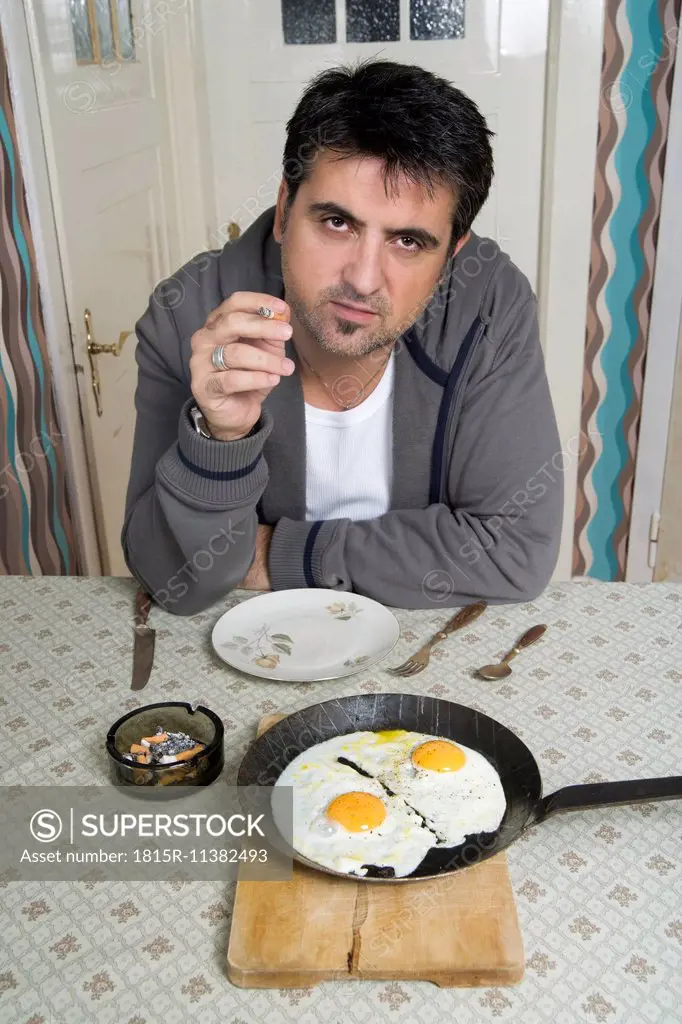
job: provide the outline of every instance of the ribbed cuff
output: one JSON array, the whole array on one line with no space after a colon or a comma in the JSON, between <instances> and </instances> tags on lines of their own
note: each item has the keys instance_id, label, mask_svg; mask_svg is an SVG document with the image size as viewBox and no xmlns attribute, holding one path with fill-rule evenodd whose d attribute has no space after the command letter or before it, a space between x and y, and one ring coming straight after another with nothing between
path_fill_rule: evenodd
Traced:
<instances>
[{"instance_id":1,"label":"ribbed cuff","mask_svg":"<svg viewBox=\"0 0 682 1024\"><path fill-rule=\"evenodd\" d=\"M187 411L195 402L190 398L183 406L179 420L178 442L159 460L157 471L167 483L198 499L215 504L241 504L255 495L259 498L267 481L267 466L262 456L263 446L272 429L273 421L269 412L263 409L254 433L238 440L224 441L204 438L195 429Z\"/></svg>"},{"instance_id":2,"label":"ribbed cuff","mask_svg":"<svg viewBox=\"0 0 682 1024\"><path fill-rule=\"evenodd\" d=\"M336 525L334 520L322 521L296 521L282 516L274 527L269 550L268 566L272 589L277 590L295 588L326 587L331 585L324 577L322 563L324 552L333 534Z\"/></svg>"}]
</instances>

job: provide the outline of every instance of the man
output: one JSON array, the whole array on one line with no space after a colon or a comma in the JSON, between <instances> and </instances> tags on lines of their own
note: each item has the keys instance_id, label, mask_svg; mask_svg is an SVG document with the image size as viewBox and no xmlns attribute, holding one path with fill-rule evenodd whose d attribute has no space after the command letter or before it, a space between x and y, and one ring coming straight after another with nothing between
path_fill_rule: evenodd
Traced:
<instances>
[{"instance_id":1,"label":"man","mask_svg":"<svg viewBox=\"0 0 682 1024\"><path fill-rule=\"evenodd\" d=\"M220 252L201 254L158 287L137 326L139 374L135 442L122 541L129 569L159 602L175 614L196 614L237 586L258 589L322 587L365 594L391 606L455 606L477 598L492 602L530 600L546 586L556 562L561 524L562 486L560 473L546 469L560 449L538 336L535 300L527 280L490 239L478 238L469 228L489 193L493 170L489 130L475 104L447 82L418 67L375 61L324 71L309 85L287 126L284 173L276 204Z\"/></svg>"}]
</instances>

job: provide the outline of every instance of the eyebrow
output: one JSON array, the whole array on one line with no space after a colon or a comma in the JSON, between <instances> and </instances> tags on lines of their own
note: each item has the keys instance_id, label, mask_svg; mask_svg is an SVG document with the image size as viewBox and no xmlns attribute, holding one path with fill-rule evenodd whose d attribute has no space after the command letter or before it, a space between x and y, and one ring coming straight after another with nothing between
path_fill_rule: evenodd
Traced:
<instances>
[{"instance_id":1,"label":"eyebrow","mask_svg":"<svg viewBox=\"0 0 682 1024\"><path fill-rule=\"evenodd\" d=\"M426 249L436 249L440 247L442 241L426 229L414 226L392 229L386 229L384 233L388 237L397 237L407 235L422 243ZM338 204L330 201L313 202L308 206L309 213L314 214L321 213L340 217L357 227L363 228L368 225Z\"/></svg>"}]
</instances>

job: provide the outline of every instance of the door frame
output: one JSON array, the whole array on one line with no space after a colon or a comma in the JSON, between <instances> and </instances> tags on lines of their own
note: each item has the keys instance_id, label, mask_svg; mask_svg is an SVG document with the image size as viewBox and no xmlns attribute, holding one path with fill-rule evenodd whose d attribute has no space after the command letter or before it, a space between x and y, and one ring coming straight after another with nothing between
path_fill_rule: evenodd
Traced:
<instances>
[{"instance_id":1,"label":"door frame","mask_svg":"<svg viewBox=\"0 0 682 1024\"><path fill-rule=\"evenodd\" d=\"M81 332L73 330L69 318L58 227L61 222L58 191L51 186L56 181L54 155L56 142L51 135L45 81L40 65L35 0L0 0L0 17L7 54L16 123L38 269L48 351L51 364L58 417L65 440L66 470L80 569L83 575L102 575L102 566L77 375L87 373L82 353L75 350L74 340ZM208 144L198 26L194 0L186 0L167 17L151 0L143 0L144 14L140 27L150 35L159 36L168 106L173 113L169 130L176 186L175 211L178 227L178 251L171 256L177 266L210 246L209 239L215 222L211 163ZM159 18L163 19L163 31L159 31Z\"/></svg>"},{"instance_id":2,"label":"door frame","mask_svg":"<svg viewBox=\"0 0 682 1024\"><path fill-rule=\"evenodd\" d=\"M682 342L682 276L680 272L679 241L682 236L682 191L679 186L682 176L682 32L677 32L676 61L670 107L664 181L662 189L660 219L642 401L626 568L626 581L631 582L648 582L654 579L655 559L650 559L650 550L654 552L658 526L654 518L661 510L678 347Z\"/></svg>"},{"instance_id":3,"label":"door frame","mask_svg":"<svg viewBox=\"0 0 682 1024\"><path fill-rule=\"evenodd\" d=\"M538 295L540 332L548 380L552 394L561 445L552 462L551 472L564 476L564 514L559 555L552 580L569 580L572 572L579 453L581 446L581 417L587 307L592 236L593 204L601 83L604 23L606 0L565 0L551 4L547 61L545 143Z\"/></svg>"},{"instance_id":4,"label":"door frame","mask_svg":"<svg viewBox=\"0 0 682 1024\"><path fill-rule=\"evenodd\" d=\"M566 498L561 548L554 579L570 579L577 480L575 443L579 436L592 211L603 42L604 0L550 0L546 87L545 142L538 293L541 336L559 427ZM24 10L13 0L0 0L0 9L10 65L15 67L15 114L26 157L25 171L40 271L47 335L60 420L67 439L67 464L71 497L83 573L101 573L75 371L82 365L71 347L53 204L59 199L51 195L48 167L51 140L41 133L40 110L47 109L40 66L32 68L31 54L37 52L33 11L36 0L22 0ZM169 100L177 114L171 126L179 204L180 239L187 253L211 248L218 221L215 205L197 0L186 0L169 21L170 31L163 33ZM576 250L575 235L582 241ZM152 0L144 0L148 11Z\"/></svg>"}]
</instances>

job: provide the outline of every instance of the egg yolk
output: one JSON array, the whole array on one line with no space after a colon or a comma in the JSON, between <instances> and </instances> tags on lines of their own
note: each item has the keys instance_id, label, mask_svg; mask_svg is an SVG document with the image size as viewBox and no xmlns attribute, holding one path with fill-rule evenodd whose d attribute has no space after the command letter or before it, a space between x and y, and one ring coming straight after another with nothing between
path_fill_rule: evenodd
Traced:
<instances>
[{"instance_id":1,"label":"egg yolk","mask_svg":"<svg viewBox=\"0 0 682 1024\"><path fill-rule=\"evenodd\" d=\"M387 743L401 738L407 734L406 730L400 729L394 730L382 730L374 734L377 736L376 743Z\"/></svg>"},{"instance_id":2,"label":"egg yolk","mask_svg":"<svg viewBox=\"0 0 682 1024\"><path fill-rule=\"evenodd\" d=\"M467 760L463 750L454 743L440 740L431 740L420 745L413 751L411 756L413 764L417 767L438 772L451 772L460 770Z\"/></svg>"},{"instance_id":3,"label":"egg yolk","mask_svg":"<svg viewBox=\"0 0 682 1024\"><path fill-rule=\"evenodd\" d=\"M336 822L350 832L363 832L378 827L386 819L386 809L381 799L373 794L362 792L348 792L337 797L328 805L326 813L328 819Z\"/></svg>"}]
</instances>

